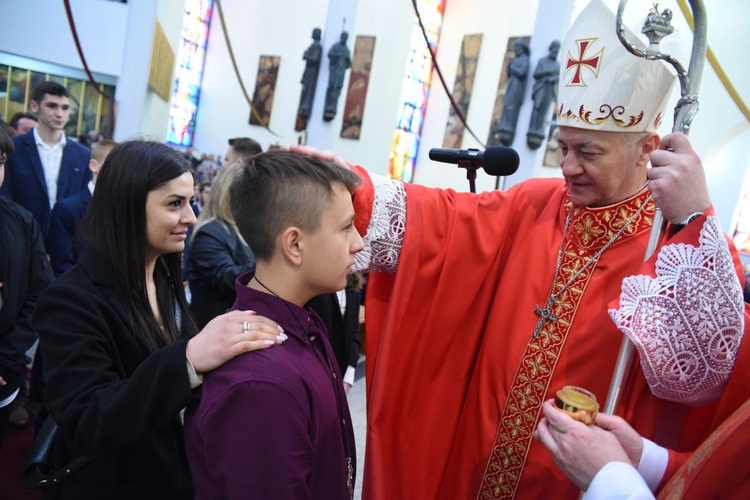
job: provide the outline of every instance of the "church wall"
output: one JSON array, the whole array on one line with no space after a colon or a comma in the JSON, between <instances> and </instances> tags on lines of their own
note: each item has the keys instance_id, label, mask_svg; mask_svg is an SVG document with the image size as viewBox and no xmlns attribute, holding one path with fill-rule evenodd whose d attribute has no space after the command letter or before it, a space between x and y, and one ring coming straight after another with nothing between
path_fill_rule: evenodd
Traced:
<instances>
[{"instance_id":1,"label":"church wall","mask_svg":"<svg viewBox=\"0 0 750 500\"><path fill-rule=\"evenodd\" d=\"M197 117L194 146L198 151L224 155L227 149L227 139L240 136L248 136L258 140L265 149L271 144L293 144L297 142L297 134L294 129L301 88L300 80L304 69L303 53L312 41L311 34L315 27L324 28L328 0L279 0L272 2L260 0L223 0L222 4L229 37L243 82L251 100L255 87L260 55L281 56L269 128L281 137L276 137L262 127L249 124L250 110L234 72L223 35L217 8L213 11ZM325 85L321 73L318 85Z\"/></svg>"},{"instance_id":2,"label":"church wall","mask_svg":"<svg viewBox=\"0 0 750 500\"><path fill-rule=\"evenodd\" d=\"M77 68L82 68L68 22L63 1L57 0L36 0L30 1L0 0L0 12L2 12L3 25L0 31L0 51L41 61ZM126 4L96 0L71 0L71 7L75 23L88 65L92 72L115 76L120 76L125 53L124 47L128 8Z\"/></svg>"},{"instance_id":3,"label":"church wall","mask_svg":"<svg viewBox=\"0 0 750 500\"><path fill-rule=\"evenodd\" d=\"M539 1L529 2L475 0L458 2L449 0L446 9L446 18L440 42L438 61L450 91L452 91L463 37L468 34L482 33L483 37L469 110L466 116L468 124L483 144L487 140L496 94L509 37L532 35ZM469 186L465 171L453 165L433 162L428 158L429 148L442 147L450 105L449 100L434 72L433 81L420 150L416 166L415 181L429 186L454 188L458 191L469 191ZM481 170L477 172L476 187L478 191L494 189L495 178L486 175ZM484 148L465 130L462 148ZM532 61L536 60L537 54L532 54Z\"/></svg>"},{"instance_id":4,"label":"church wall","mask_svg":"<svg viewBox=\"0 0 750 500\"><path fill-rule=\"evenodd\" d=\"M142 123L140 130L142 136L162 142L166 140L166 136L169 120L170 103L159 96L151 89L147 87L144 102ZM184 0L158 0L156 16L172 49L176 60L183 22Z\"/></svg>"}]
</instances>

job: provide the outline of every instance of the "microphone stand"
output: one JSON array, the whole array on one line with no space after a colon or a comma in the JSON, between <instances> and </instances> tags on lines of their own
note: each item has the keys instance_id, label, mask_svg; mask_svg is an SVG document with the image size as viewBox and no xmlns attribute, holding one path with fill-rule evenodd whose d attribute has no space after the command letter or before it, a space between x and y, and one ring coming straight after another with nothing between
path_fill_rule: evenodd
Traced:
<instances>
[{"instance_id":1,"label":"microphone stand","mask_svg":"<svg viewBox=\"0 0 750 500\"><path fill-rule=\"evenodd\" d=\"M477 163L471 160L460 160L457 165L460 168L464 168L468 171L466 175L469 182L470 190L471 193L476 193L476 189L475 182L477 175L476 171L481 168L481 164Z\"/></svg>"}]
</instances>

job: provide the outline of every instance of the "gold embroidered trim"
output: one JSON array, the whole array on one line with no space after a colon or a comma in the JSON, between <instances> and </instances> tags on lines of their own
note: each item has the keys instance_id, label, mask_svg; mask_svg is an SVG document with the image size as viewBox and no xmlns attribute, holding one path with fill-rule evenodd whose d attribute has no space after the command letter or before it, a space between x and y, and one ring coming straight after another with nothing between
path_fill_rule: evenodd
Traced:
<instances>
[{"instance_id":1,"label":"gold embroidered trim","mask_svg":"<svg viewBox=\"0 0 750 500\"><path fill-rule=\"evenodd\" d=\"M541 407L547 393L554 370L587 286L597 265L592 265L566 290L562 292L554 306L553 313L559 317L556 322L547 322L536 339L532 336L519 364L518 370L511 385L501 417L477 498L483 500L514 498L519 484ZM645 190L634 197L615 206L596 209L581 208L572 217L570 225L572 229L564 246L560 272L561 276L557 277L553 293L559 291L563 286L622 226L641 206L648 195ZM633 221L620 238L622 240L649 229L652 225L655 206L651 200L642 213ZM566 212L572 209L571 201L565 198Z\"/></svg>"}]
</instances>

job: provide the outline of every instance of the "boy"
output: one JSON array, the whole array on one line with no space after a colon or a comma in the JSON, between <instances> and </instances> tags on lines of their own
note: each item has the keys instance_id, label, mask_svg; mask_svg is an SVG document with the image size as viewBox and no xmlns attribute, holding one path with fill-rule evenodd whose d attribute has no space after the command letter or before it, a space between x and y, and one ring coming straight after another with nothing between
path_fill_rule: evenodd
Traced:
<instances>
[{"instance_id":1,"label":"boy","mask_svg":"<svg viewBox=\"0 0 750 500\"><path fill-rule=\"evenodd\" d=\"M78 227L89 206L99 171L110 151L117 145L116 141L104 139L95 143L92 149L88 168L92 174L92 179L81 191L56 203L51 213L46 245L55 276L58 276L75 265L81 252L82 242L77 239Z\"/></svg>"},{"instance_id":2,"label":"boy","mask_svg":"<svg viewBox=\"0 0 750 500\"><path fill-rule=\"evenodd\" d=\"M356 456L352 425L340 373L321 319L305 306L312 297L344 288L355 254L363 248L363 242L353 225L354 213L350 193L360 184L356 174L334 165L286 151L274 150L249 159L231 188L231 209L239 230L257 258L257 269L238 277L235 309L252 310L278 321L291 339L282 348L238 357L204 376L201 402L186 414L185 431L187 454L195 482L196 498L308 498L347 499L352 497Z\"/></svg>"}]
</instances>

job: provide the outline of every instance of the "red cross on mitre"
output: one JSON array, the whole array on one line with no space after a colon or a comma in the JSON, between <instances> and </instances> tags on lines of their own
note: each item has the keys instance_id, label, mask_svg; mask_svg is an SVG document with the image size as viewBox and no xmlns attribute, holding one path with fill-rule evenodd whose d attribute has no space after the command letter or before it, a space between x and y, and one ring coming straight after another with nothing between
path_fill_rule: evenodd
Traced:
<instances>
[{"instance_id":1,"label":"red cross on mitre","mask_svg":"<svg viewBox=\"0 0 750 500\"><path fill-rule=\"evenodd\" d=\"M587 56L586 53L589 48L599 38L577 39L576 41L578 47L578 57L573 59L569 50L565 72L567 73L569 69L575 67L573 78L565 85L572 86L587 86L583 80L581 72L584 66L594 73L594 77L597 78L603 56L604 48L601 48L597 53L592 56Z\"/></svg>"}]
</instances>

